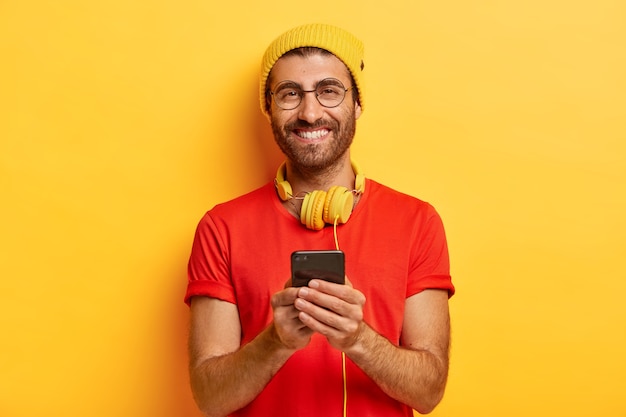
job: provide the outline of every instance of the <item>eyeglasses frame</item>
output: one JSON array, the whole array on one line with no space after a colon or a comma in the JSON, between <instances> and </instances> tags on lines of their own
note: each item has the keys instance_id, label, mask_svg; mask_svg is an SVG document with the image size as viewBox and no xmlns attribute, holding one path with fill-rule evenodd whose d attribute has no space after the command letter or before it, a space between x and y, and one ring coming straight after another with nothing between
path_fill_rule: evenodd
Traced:
<instances>
[{"instance_id":1,"label":"eyeglasses frame","mask_svg":"<svg viewBox=\"0 0 626 417\"><path fill-rule=\"evenodd\" d=\"M333 77L329 77L321 80L316 84L316 88L312 90L305 90L300 88L299 84L293 81L289 80L284 80L278 83L277 86L281 85L281 84L290 82L298 86L299 89L302 94L300 96L300 100L295 107L287 108L281 107L278 103L275 97L276 90L269 90L269 94L273 97L273 101L281 110L293 110L299 107L304 99L304 95L308 93L317 93L319 86L324 82L328 80L334 80L338 82L340 87L344 90L344 95L341 101L335 105L331 106L326 105L322 103L319 99L319 94L315 95L316 99L321 106L327 108L335 108L339 106L343 103L348 92L354 88L354 85L350 85L347 89L344 85L340 80Z\"/></svg>"}]
</instances>

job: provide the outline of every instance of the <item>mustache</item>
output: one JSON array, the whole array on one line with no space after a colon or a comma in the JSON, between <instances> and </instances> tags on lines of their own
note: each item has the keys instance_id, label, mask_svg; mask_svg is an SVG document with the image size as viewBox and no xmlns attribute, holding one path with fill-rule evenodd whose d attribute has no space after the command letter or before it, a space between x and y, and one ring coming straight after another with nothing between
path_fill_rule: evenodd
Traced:
<instances>
[{"instance_id":1,"label":"mustache","mask_svg":"<svg viewBox=\"0 0 626 417\"><path fill-rule=\"evenodd\" d=\"M337 130L338 126L336 122L331 120L317 120L316 122L312 123L302 120L297 120L287 124L283 127L286 131L290 131L298 129L315 129L323 127L327 127L333 130Z\"/></svg>"}]
</instances>

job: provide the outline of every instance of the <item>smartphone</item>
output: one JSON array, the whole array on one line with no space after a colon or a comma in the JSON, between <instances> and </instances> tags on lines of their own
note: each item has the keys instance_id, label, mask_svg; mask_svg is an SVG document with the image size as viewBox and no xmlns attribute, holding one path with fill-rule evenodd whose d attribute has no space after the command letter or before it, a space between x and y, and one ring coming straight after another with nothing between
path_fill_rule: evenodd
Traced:
<instances>
[{"instance_id":1,"label":"smartphone","mask_svg":"<svg viewBox=\"0 0 626 417\"><path fill-rule=\"evenodd\" d=\"M321 251L318 250L314 251L296 251L291 254L292 286L297 287L306 286L311 279L320 279L341 284L345 284L345 256L343 252L339 250L325 250Z\"/></svg>"}]
</instances>

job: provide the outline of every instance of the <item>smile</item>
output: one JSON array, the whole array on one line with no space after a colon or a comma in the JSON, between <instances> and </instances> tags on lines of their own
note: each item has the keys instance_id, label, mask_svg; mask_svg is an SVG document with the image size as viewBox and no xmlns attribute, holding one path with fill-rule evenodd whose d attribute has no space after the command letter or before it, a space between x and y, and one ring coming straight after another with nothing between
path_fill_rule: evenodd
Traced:
<instances>
[{"instance_id":1,"label":"smile","mask_svg":"<svg viewBox=\"0 0 626 417\"><path fill-rule=\"evenodd\" d=\"M304 139L312 140L319 139L325 136L329 133L329 130L325 129L321 129L319 130L311 131L307 131L299 130L295 131L296 135Z\"/></svg>"}]
</instances>

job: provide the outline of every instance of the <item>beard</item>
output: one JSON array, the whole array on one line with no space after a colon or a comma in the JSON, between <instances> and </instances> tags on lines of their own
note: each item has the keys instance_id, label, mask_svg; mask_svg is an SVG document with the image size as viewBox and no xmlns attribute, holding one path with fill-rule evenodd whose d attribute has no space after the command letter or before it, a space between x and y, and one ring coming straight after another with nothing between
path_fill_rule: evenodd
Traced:
<instances>
[{"instance_id":1,"label":"beard","mask_svg":"<svg viewBox=\"0 0 626 417\"><path fill-rule=\"evenodd\" d=\"M334 165L346 152L351 146L356 130L356 120L354 108L350 107L350 110L342 113L343 124L334 119L321 119L312 124L302 120L297 120L281 127L272 114L271 121L272 129L276 143L288 159L297 167L305 171L322 171ZM314 129L324 126L332 132L332 141L323 141L319 143L304 144L290 138L295 129Z\"/></svg>"}]
</instances>

